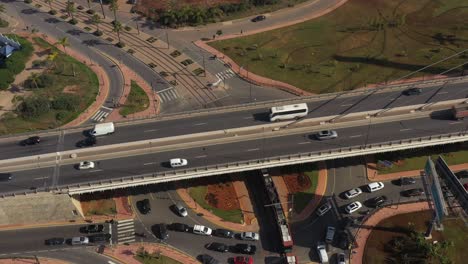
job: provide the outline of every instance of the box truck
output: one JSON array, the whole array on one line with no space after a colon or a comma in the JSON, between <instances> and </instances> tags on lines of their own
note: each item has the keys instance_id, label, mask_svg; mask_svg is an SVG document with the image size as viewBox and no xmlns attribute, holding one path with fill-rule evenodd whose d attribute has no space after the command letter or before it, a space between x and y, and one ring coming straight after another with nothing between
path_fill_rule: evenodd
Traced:
<instances>
[{"instance_id":1,"label":"box truck","mask_svg":"<svg viewBox=\"0 0 468 264\"><path fill-rule=\"evenodd\" d=\"M115 130L114 125L112 122L107 122L109 123L96 124L92 130L90 132L90 136L100 136L114 133Z\"/></svg>"}]
</instances>

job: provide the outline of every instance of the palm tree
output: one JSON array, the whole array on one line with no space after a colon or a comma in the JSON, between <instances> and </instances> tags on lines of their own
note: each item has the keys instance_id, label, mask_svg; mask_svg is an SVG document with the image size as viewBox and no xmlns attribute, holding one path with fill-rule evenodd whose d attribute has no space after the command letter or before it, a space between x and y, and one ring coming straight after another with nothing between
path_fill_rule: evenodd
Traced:
<instances>
[{"instance_id":1,"label":"palm tree","mask_svg":"<svg viewBox=\"0 0 468 264\"><path fill-rule=\"evenodd\" d=\"M69 14L67 15L71 16L72 20L74 20L74 15L72 14L76 13L76 9L74 5L76 3L68 1L66 7L65 11Z\"/></svg>"},{"instance_id":2,"label":"palm tree","mask_svg":"<svg viewBox=\"0 0 468 264\"><path fill-rule=\"evenodd\" d=\"M66 47L70 45L68 39L68 37L62 37L64 38L60 38L56 44L62 45L63 49L64 47L64 51L67 55L66 48Z\"/></svg>"},{"instance_id":3,"label":"palm tree","mask_svg":"<svg viewBox=\"0 0 468 264\"><path fill-rule=\"evenodd\" d=\"M109 5L109 10L113 12L114 14L114 20L117 22L116 12L119 10L119 6L118 5L117 0L110 0Z\"/></svg>"},{"instance_id":4,"label":"palm tree","mask_svg":"<svg viewBox=\"0 0 468 264\"><path fill-rule=\"evenodd\" d=\"M99 24L101 23L101 19L99 15L98 14L94 14L91 18L91 23L97 26L97 32L99 32Z\"/></svg>"},{"instance_id":5,"label":"palm tree","mask_svg":"<svg viewBox=\"0 0 468 264\"><path fill-rule=\"evenodd\" d=\"M116 32L118 37L119 43L121 43L120 34L121 29L122 31L122 25L119 21L115 21L115 23L113 23L113 31Z\"/></svg>"},{"instance_id":6,"label":"palm tree","mask_svg":"<svg viewBox=\"0 0 468 264\"><path fill-rule=\"evenodd\" d=\"M56 68L56 64L55 60L57 57L59 53L56 51L54 51L47 56L47 61L51 62L51 63L54 67L55 68ZM49 67L50 70L53 67Z\"/></svg>"},{"instance_id":7,"label":"palm tree","mask_svg":"<svg viewBox=\"0 0 468 264\"><path fill-rule=\"evenodd\" d=\"M90 0L87 0L88 8L90 9L91 8L90 4Z\"/></svg>"},{"instance_id":8,"label":"palm tree","mask_svg":"<svg viewBox=\"0 0 468 264\"><path fill-rule=\"evenodd\" d=\"M33 72L33 74L32 72L29 78L29 80L33 82L37 90L38 86L37 82L38 82L40 77L38 73Z\"/></svg>"}]
</instances>

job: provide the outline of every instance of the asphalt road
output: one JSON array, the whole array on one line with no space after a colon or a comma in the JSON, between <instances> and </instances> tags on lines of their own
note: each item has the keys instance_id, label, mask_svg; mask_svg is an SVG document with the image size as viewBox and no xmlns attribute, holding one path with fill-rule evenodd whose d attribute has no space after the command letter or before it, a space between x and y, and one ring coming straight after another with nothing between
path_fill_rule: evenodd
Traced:
<instances>
[{"instance_id":1,"label":"asphalt road","mask_svg":"<svg viewBox=\"0 0 468 264\"><path fill-rule=\"evenodd\" d=\"M117 127L115 134L98 138L98 146L141 140L159 138L240 127L265 124L269 122L267 118L269 109L263 108L250 110L226 113L218 113L202 116L163 121L159 121L122 127ZM435 102L464 98L468 92L468 86L463 83L460 84L450 84L425 88L422 94L417 96L403 96L400 91L395 91L348 97L338 97L326 100L308 103L309 111L309 118L375 110L387 108ZM66 133L61 136L44 137L40 145L24 147L19 145L19 139L14 137L9 140L1 140L0 147L3 151L0 154L0 159L5 159L75 149L76 143L85 138L82 132Z\"/></svg>"}]
</instances>

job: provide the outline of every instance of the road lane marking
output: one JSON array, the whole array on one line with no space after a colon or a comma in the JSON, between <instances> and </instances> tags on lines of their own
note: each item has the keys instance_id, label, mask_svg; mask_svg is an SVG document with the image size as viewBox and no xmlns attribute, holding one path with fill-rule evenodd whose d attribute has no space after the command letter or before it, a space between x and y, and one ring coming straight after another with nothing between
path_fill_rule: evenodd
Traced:
<instances>
[{"instance_id":1,"label":"road lane marking","mask_svg":"<svg viewBox=\"0 0 468 264\"><path fill-rule=\"evenodd\" d=\"M204 158L208 156L206 155L201 155L199 156L194 157L196 158Z\"/></svg>"},{"instance_id":2,"label":"road lane marking","mask_svg":"<svg viewBox=\"0 0 468 264\"><path fill-rule=\"evenodd\" d=\"M40 180L47 179L50 177L37 177L39 178L34 178L34 180Z\"/></svg>"},{"instance_id":3,"label":"road lane marking","mask_svg":"<svg viewBox=\"0 0 468 264\"><path fill-rule=\"evenodd\" d=\"M207 124L208 123L198 123L196 124L192 125L194 126L199 126Z\"/></svg>"},{"instance_id":4,"label":"road lane marking","mask_svg":"<svg viewBox=\"0 0 468 264\"><path fill-rule=\"evenodd\" d=\"M355 138L363 136L361 135L352 135L354 136L350 136L350 138Z\"/></svg>"},{"instance_id":5,"label":"road lane marking","mask_svg":"<svg viewBox=\"0 0 468 264\"><path fill-rule=\"evenodd\" d=\"M312 142L300 142L297 144L310 144Z\"/></svg>"},{"instance_id":6,"label":"road lane marking","mask_svg":"<svg viewBox=\"0 0 468 264\"><path fill-rule=\"evenodd\" d=\"M400 129L400 132L412 130L411 128L403 128L405 129Z\"/></svg>"},{"instance_id":7,"label":"road lane marking","mask_svg":"<svg viewBox=\"0 0 468 264\"><path fill-rule=\"evenodd\" d=\"M148 130L144 130L143 132L145 133L150 132L154 132L159 130L157 129L152 129Z\"/></svg>"},{"instance_id":8,"label":"road lane marking","mask_svg":"<svg viewBox=\"0 0 468 264\"><path fill-rule=\"evenodd\" d=\"M145 166L155 164L155 162L151 162L147 163L142 164Z\"/></svg>"},{"instance_id":9,"label":"road lane marking","mask_svg":"<svg viewBox=\"0 0 468 264\"><path fill-rule=\"evenodd\" d=\"M341 106L341 107L352 106L354 104L344 104L342 105Z\"/></svg>"},{"instance_id":10,"label":"road lane marking","mask_svg":"<svg viewBox=\"0 0 468 264\"><path fill-rule=\"evenodd\" d=\"M103 170L101 169L97 169L95 170L91 170L88 172L98 172Z\"/></svg>"},{"instance_id":11,"label":"road lane marking","mask_svg":"<svg viewBox=\"0 0 468 264\"><path fill-rule=\"evenodd\" d=\"M460 121L455 121L457 122L450 122L449 125L459 124L463 122Z\"/></svg>"},{"instance_id":12,"label":"road lane marking","mask_svg":"<svg viewBox=\"0 0 468 264\"><path fill-rule=\"evenodd\" d=\"M252 119L252 116L248 116L250 117L245 117L242 119Z\"/></svg>"},{"instance_id":13,"label":"road lane marking","mask_svg":"<svg viewBox=\"0 0 468 264\"><path fill-rule=\"evenodd\" d=\"M250 152L260 150L259 148L256 148L252 149L248 149L247 152Z\"/></svg>"}]
</instances>

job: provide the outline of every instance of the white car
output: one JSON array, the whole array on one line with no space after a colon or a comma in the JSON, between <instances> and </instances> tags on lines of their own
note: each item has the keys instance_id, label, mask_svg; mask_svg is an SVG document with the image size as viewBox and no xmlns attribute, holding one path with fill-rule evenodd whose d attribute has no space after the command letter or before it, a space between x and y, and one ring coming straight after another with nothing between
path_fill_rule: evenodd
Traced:
<instances>
[{"instance_id":1,"label":"white car","mask_svg":"<svg viewBox=\"0 0 468 264\"><path fill-rule=\"evenodd\" d=\"M194 225L193 232L193 233L201 235L211 236L212 232L212 229L202 225Z\"/></svg>"},{"instance_id":2,"label":"white car","mask_svg":"<svg viewBox=\"0 0 468 264\"><path fill-rule=\"evenodd\" d=\"M345 193L345 197L348 199L351 199L358 196L358 195L362 194L362 190L359 188L355 188L350 190Z\"/></svg>"},{"instance_id":3,"label":"white car","mask_svg":"<svg viewBox=\"0 0 468 264\"><path fill-rule=\"evenodd\" d=\"M91 161L83 161L79 163L78 168L80 170L92 169L95 168L95 163Z\"/></svg>"},{"instance_id":4,"label":"white car","mask_svg":"<svg viewBox=\"0 0 468 264\"><path fill-rule=\"evenodd\" d=\"M362 204L358 201L352 203L348 205L347 205L345 209L348 214L350 214L358 210L362 207Z\"/></svg>"},{"instance_id":5,"label":"white car","mask_svg":"<svg viewBox=\"0 0 468 264\"><path fill-rule=\"evenodd\" d=\"M338 137L338 135L336 131L332 130L322 130L324 131L320 131L314 136L319 140L323 140L334 139Z\"/></svg>"},{"instance_id":6,"label":"white car","mask_svg":"<svg viewBox=\"0 0 468 264\"><path fill-rule=\"evenodd\" d=\"M321 216L328 212L332 207L330 203L328 202L327 202L317 209L316 214L319 216Z\"/></svg>"},{"instance_id":7,"label":"white car","mask_svg":"<svg viewBox=\"0 0 468 264\"><path fill-rule=\"evenodd\" d=\"M177 158L173 158L175 159L170 159L170 166L173 168L185 166L189 163L188 162L186 159Z\"/></svg>"},{"instance_id":8,"label":"white car","mask_svg":"<svg viewBox=\"0 0 468 264\"><path fill-rule=\"evenodd\" d=\"M87 237L73 237L71 240L71 244L74 245L85 245L89 244L89 238Z\"/></svg>"},{"instance_id":9,"label":"white car","mask_svg":"<svg viewBox=\"0 0 468 264\"><path fill-rule=\"evenodd\" d=\"M188 213L186 208L180 204L176 203L178 204L173 205L175 206L175 208L180 216L184 217L188 216Z\"/></svg>"},{"instance_id":10,"label":"white car","mask_svg":"<svg viewBox=\"0 0 468 264\"><path fill-rule=\"evenodd\" d=\"M240 238L243 240L254 241L258 241L259 239L259 234L254 232L243 232L240 234Z\"/></svg>"},{"instance_id":11,"label":"white car","mask_svg":"<svg viewBox=\"0 0 468 264\"><path fill-rule=\"evenodd\" d=\"M380 190L384 188L384 183L382 182L372 182L367 185L367 187L370 192L374 192Z\"/></svg>"}]
</instances>

